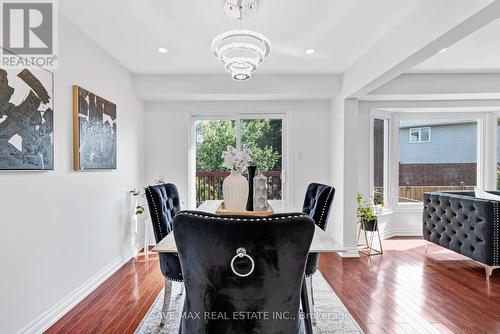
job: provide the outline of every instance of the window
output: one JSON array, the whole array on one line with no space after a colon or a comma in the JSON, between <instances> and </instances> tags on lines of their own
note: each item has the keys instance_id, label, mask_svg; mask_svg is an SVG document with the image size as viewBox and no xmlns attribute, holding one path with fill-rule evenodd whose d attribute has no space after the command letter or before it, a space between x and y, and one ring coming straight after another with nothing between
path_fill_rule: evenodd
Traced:
<instances>
[{"instance_id":1,"label":"window","mask_svg":"<svg viewBox=\"0 0 500 334\"><path fill-rule=\"evenodd\" d=\"M409 131L409 142L412 143L421 143L430 142L431 128L429 127L423 127L421 128L410 128Z\"/></svg>"},{"instance_id":2,"label":"window","mask_svg":"<svg viewBox=\"0 0 500 334\"><path fill-rule=\"evenodd\" d=\"M231 145L239 149L246 146L252 150L252 164L257 166L268 178L268 199L283 199L283 183L282 174L284 162L283 149L283 117L279 115L261 116L257 117L238 115L219 119L202 119L194 121L194 141L196 168L192 188L195 194L191 196L191 201L195 200L197 208L204 200L223 200L222 185L224 178L230 173L223 168L222 152L226 150L227 145Z\"/></svg>"},{"instance_id":3,"label":"window","mask_svg":"<svg viewBox=\"0 0 500 334\"><path fill-rule=\"evenodd\" d=\"M399 167L398 194L399 202L421 202L423 193L428 192L448 190L460 190L473 189L477 182L477 120L451 119L412 119L410 120L401 120L399 126ZM429 141L429 145L412 145L412 143ZM433 130L433 139L430 143L430 125ZM426 127L415 127L415 125L426 125ZM408 143L407 137L410 137L410 143Z\"/></svg>"},{"instance_id":4,"label":"window","mask_svg":"<svg viewBox=\"0 0 500 334\"><path fill-rule=\"evenodd\" d=\"M373 122L373 177L374 195L374 199L375 203L384 203L384 188L385 154L384 155L386 136L385 137L386 122L384 119L374 119Z\"/></svg>"}]
</instances>

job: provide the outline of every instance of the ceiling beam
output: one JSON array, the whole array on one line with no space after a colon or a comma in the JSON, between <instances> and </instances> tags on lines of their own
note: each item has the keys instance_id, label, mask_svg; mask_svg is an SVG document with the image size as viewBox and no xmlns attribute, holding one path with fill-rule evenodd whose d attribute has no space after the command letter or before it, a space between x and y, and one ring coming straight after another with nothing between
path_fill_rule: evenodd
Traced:
<instances>
[{"instance_id":1,"label":"ceiling beam","mask_svg":"<svg viewBox=\"0 0 500 334\"><path fill-rule=\"evenodd\" d=\"M500 73L429 73L425 74L421 73L415 74L403 74L383 85L366 95L362 97L362 100L378 101L389 100L448 100L500 99Z\"/></svg>"},{"instance_id":2,"label":"ceiling beam","mask_svg":"<svg viewBox=\"0 0 500 334\"><path fill-rule=\"evenodd\" d=\"M421 4L388 33L372 46L344 72L341 96L359 98L407 71L431 56L491 22L500 16L500 1L486 0L424 0Z\"/></svg>"},{"instance_id":3,"label":"ceiling beam","mask_svg":"<svg viewBox=\"0 0 500 334\"><path fill-rule=\"evenodd\" d=\"M240 82L234 82L229 75L137 75L134 79L134 89L137 96L144 101L227 101L286 100L330 100L340 92L340 76L336 75L269 75L262 74L253 76L251 80Z\"/></svg>"}]
</instances>

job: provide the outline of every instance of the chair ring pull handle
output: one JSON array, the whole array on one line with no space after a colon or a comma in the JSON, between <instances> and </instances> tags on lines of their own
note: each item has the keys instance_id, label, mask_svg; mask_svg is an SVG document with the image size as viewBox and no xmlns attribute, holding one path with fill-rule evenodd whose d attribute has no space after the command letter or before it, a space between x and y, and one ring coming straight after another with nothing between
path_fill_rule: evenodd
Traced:
<instances>
[{"instance_id":1,"label":"chair ring pull handle","mask_svg":"<svg viewBox=\"0 0 500 334\"><path fill-rule=\"evenodd\" d=\"M255 265L253 259L246 253L246 249L241 247L237 249L236 254L232 259L231 264L231 268L234 274L240 277L246 277L253 273ZM244 274L239 273L235 270L234 265L234 261L238 258L244 258L242 257L246 257L250 260L251 264L251 268L249 272Z\"/></svg>"}]
</instances>

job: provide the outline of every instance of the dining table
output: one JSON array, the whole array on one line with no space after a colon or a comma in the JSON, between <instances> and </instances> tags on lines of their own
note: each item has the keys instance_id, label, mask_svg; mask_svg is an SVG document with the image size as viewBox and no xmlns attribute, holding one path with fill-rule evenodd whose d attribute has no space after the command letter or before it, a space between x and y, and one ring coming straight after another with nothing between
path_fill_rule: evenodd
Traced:
<instances>
[{"instance_id":1,"label":"dining table","mask_svg":"<svg viewBox=\"0 0 500 334\"><path fill-rule=\"evenodd\" d=\"M311 253L333 253L344 252L347 250L334 240L330 234L320 228L319 226L315 225L315 230L309 251ZM304 321L307 334L312 334L313 332L312 316L309 301L309 297L306 285L306 277L304 276L301 291L301 300L304 316ZM177 249L174 237L174 231L161 240L152 250L159 253L177 253ZM269 204L275 214L276 213L301 212L303 210L298 210L296 206L285 200L269 200ZM222 200L207 200L200 204L195 211L205 212L215 214L222 202Z\"/></svg>"}]
</instances>

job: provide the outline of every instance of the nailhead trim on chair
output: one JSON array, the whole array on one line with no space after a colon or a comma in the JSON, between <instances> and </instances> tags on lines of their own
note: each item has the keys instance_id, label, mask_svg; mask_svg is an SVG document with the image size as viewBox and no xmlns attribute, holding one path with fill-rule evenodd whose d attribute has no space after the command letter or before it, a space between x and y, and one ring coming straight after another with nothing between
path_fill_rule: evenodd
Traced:
<instances>
[{"instance_id":1,"label":"nailhead trim on chair","mask_svg":"<svg viewBox=\"0 0 500 334\"><path fill-rule=\"evenodd\" d=\"M154 202L152 194L150 189L148 186L147 190L150 196L151 200L152 204L153 202L154 211L155 209L155 214L157 218L157 224L159 229L162 236L163 238L163 234L160 222L160 220L157 208L155 202Z\"/></svg>"},{"instance_id":2,"label":"nailhead trim on chair","mask_svg":"<svg viewBox=\"0 0 500 334\"><path fill-rule=\"evenodd\" d=\"M175 279L168 276L167 275L168 279L169 280L179 282L183 282L183 280Z\"/></svg>"},{"instance_id":3,"label":"nailhead trim on chair","mask_svg":"<svg viewBox=\"0 0 500 334\"><path fill-rule=\"evenodd\" d=\"M494 221L493 248L493 262L495 266L499 266L499 249L500 225L499 208L499 204L498 202L494 202L494 206L493 210L494 212L494 216L493 223Z\"/></svg>"},{"instance_id":4,"label":"nailhead trim on chair","mask_svg":"<svg viewBox=\"0 0 500 334\"><path fill-rule=\"evenodd\" d=\"M308 215L302 214L285 216L281 217L267 218L231 218L215 216L209 216L201 214L198 214L190 212L182 212L178 214L181 215L187 215L205 218L211 219L224 220L247 221L253 222L254 221L271 221L292 218L306 217Z\"/></svg>"},{"instance_id":5,"label":"nailhead trim on chair","mask_svg":"<svg viewBox=\"0 0 500 334\"><path fill-rule=\"evenodd\" d=\"M320 224L322 222L326 207L329 199L333 191L333 187L332 186L328 194L326 199L325 204L322 209L322 210L318 224Z\"/></svg>"}]
</instances>

